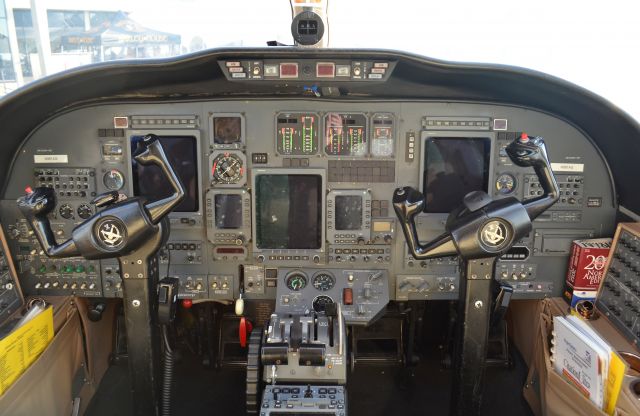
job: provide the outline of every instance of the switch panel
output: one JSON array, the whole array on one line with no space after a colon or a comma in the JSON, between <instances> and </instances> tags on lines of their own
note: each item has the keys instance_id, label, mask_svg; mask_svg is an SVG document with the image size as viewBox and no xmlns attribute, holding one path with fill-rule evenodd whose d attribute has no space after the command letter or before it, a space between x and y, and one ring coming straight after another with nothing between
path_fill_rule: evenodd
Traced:
<instances>
[{"instance_id":1,"label":"switch panel","mask_svg":"<svg viewBox=\"0 0 640 416\"><path fill-rule=\"evenodd\" d=\"M640 227L639 223L623 224L618 226L596 302L597 307L617 328L620 332L636 346L640 346Z\"/></svg>"},{"instance_id":2,"label":"switch panel","mask_svg":"<svg viewBox=\"0 0 640 416\"><path fill-rule=\"evenodd\" d=\"M278 278L276 302L276 312L285 314L300 315L314 311L318 313L324 312L324 308L327 303L341 303L341 309L346 323L352 325L368 325L383 313L389 300L389 279L387 270L357 270L291 269L280 268L278 272Z\"/></svg>"},{"instance_id":3,"label":"switch panel","mask_svg":"<svg viewBox=\"0 0 640 416\"><path fill-rule=\"evenodd\" d=\"M3 230L0 227L0 326L13 314L23 306L23 298L17 278L13 262L8 250Z\"/></svg>"}]
</instances>

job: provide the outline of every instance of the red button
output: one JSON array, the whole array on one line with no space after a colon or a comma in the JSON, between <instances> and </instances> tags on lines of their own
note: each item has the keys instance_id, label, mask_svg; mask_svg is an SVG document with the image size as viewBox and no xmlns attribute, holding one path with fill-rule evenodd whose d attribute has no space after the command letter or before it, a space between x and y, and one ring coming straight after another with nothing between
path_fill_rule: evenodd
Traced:
<instances>
[{"instance_id":1,"label":"red button","mask_svg":"<svg viewBox=\"0 0 640 416\"><path fill-rule=\"evenodd\" d=\"M183 308L188 309L192 308L193 302L191 299L184 299L183 298L182 303Z\"/></svg>"},{"instance_id":2,"label":"red button","mask_svg":"<svg viewBox=\"0 0 640 416\"><path fill-rule=\"evenodd\" d=\"M27 186L25 189L25 193L30 194L34 191L33 190L30 186Z\"/></svg>"},{"instance_id":3,"label":"red button","mask_svg":"<svg viewBox=\"0 0 640 416\"><path fill-rule=\"evenodd\" d=\"M344 288L343 291L343 304L346 305L352 305L353 303L353 292L351 288Z\"/></svg>"},{"instance_id":4,"label":"red button","mask_svg":"<svg viewBox=\"0 0 640 416\"><path fill-rule=\"evenodd\" d=\"M520 137L520 142L525 143L527 143L529 140L529 136L524 132L523 132Z\"/></svg>"}]
</instances>

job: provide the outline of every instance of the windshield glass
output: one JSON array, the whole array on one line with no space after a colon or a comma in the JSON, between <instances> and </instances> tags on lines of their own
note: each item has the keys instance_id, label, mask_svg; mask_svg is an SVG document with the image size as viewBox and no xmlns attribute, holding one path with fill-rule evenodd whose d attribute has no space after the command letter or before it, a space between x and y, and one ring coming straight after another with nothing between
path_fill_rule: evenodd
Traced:
<instances>
[{"instance_id":1,"label":"windshield glass","mask_svg":"<svg viewBox=\"0 0 640 416\"><path fill-rule=\"evenodd\" d=\"M419 0L397 0L385 3L360 0L307 0L327 8L328 20L328 46L339 48L381 48L402 50L444 60L506 64L535 69L570 81L603 96L640 121L640 105L636 97L637 52L640 48L640 3L626 0L613 0L603 3L577 1L539 0L535 2L520 2L509 0L434 2ZM288 0L211 1L207 0L109 0L0 0L0 77L0 96L41 77L78 66L111 60L169 57L217 47L263 47L269 40L292 46L291 26L292 8Z\"/></svg>"}]
</instances>

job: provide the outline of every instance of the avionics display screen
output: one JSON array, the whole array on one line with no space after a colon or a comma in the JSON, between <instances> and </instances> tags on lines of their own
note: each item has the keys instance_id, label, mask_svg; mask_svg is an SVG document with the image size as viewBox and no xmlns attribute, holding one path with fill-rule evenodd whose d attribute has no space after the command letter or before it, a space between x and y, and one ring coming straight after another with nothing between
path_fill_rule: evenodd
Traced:
<instances>
[{"instance_id":1,"label":"avionics display screen","mask_svg":"<svg viewBox=\"0 0 640 416\"><path fill-rule=\"evenodd\" d=\"M486 137L430 137L424 141L424 150L423 193L426 199L425 212L432 213L448 213L462 204L464 196L472 191L482 190L486 192L488 188L489 162L490 156L490 139Z\"/></svg>"},{"instance_id":2,"label":"avionics display screen","mask_svg":"<svg viewBox=\"0 0 640 416\"><path fill-rule=\"evenodd\" d=\"M354 113L329 113L325 115L324 132L324 145L325 153L330 156L364 156L367 152L367 130L366 132L367 119L364 114Z\"/></svg>"},{"instance_id":3,"label":"avionics display screen","mask_svg":"<svg viewBox=\"0 0 640 416\"><path fill-rule=\"evenodd\" d=\"M215 207L215 225L217 229L237 229L242 227L243 218L242 215L242 200L241 195L235 194L217 194L214 201Z\"/></svg>"},{"instance_id":4,"label":"avionics display screen","mask_svg":"<svg viewBox=\"0 0 640 416\"><path fill-rule=\"evenodd\" d=\"M362 197L355 195L335 195L335 229L340 231L345 230L358 230L362 228Z\"/></svg>"},{"instance_id":5,"label":"avionics display screen","mask_svg":"<svg viewBox=\"0 0 640 416\"><path fill-rule=\"evenodd\" d=\"M238 116L213 116L213 135L215 144L233 144L240 143L242 139L242 119Z\"/></svg>"},{"instance_id":6,"label":"avionics display screen","mask_svg":"<svg viewBox=\"0 0 640 416\"><path fill-rule=\"evenodd\" d=\"M256 217L256 246L260 249L319 249L322 245L322 194L324 190L321 175L289 174L260 174L255 179L256 187L255 191Z\"/></svg>"},{"instance_id":7,"label":"avionics display screen","mask_svg":"<svg viewBox=\"0 0 640 416\"><path fill-rule=\"evenodd\" d=\"M168 158L185 189L185 199L176 207L175 212L197 212L199 208L199 189L197 169L197 144L195 136L160 136L160 141ZM173 192L172 188L159 167L152 165L145 166L138 163L132 157L133 189L135 195L145 197L150 202L170 196ZM133 154L138 144L144 136L131 136L131 148Z\"/></svg>"}]
</instances>

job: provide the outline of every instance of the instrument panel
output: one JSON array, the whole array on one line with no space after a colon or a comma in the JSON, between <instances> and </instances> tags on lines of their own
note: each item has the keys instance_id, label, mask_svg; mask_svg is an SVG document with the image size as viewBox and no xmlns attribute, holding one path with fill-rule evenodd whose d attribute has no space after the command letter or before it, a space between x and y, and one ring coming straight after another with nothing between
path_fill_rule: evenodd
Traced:
<instances>
[{"instance_id":1,"label":"instrument panel","mask_svg":"<svg viewBox=\"0 0 640 416\"><path fill-rule=\"evenodd\" d=\"M503 148L521 131L545 137L562 192L561 201L533 223L535 229L497 262L496 279L511 283L518 298L535 298L560 294L572 239L605 236L613 232L616 209L611 178L601 154L577 128L550 115L515 107L485 104L422 102L344 102L291 100L237 101L162 104L113 104L82 108L63 114L39 127L25 144L11 173L10 184L0 206L4 227L26 294L77 294L81 296L120 296L118 270L116 261L57 260L45 258L14 204L26 186L43 185L58 189L58 206L50 221L59 240L69 236L72 228L97 209L90 201L102 192L117 191L127 197L162 198L168 190L152 167L136 166L130 156L138 141L147 133L157 134L185 187L187 197L170 217L172 235L160 254L161 273L180 277L180 298L231 300L242 290L247 299L274 299L308 289L318 293L306 305L319 308L343 282L344 270L357 270L368 276L381 271L390 300L456 299L458 291L458 261L454 258L415 261L409 254L390 202L397 186L415 186L427 196L426 211L416 219L421 240L430 240L443 232L447 215L470 190L484 190L495 198L514 196L521 199L535 197L540 190L532 171L512 165ZM303 270L305 278L283 279L284 271Z\"/></svg>"}]
</instances>

